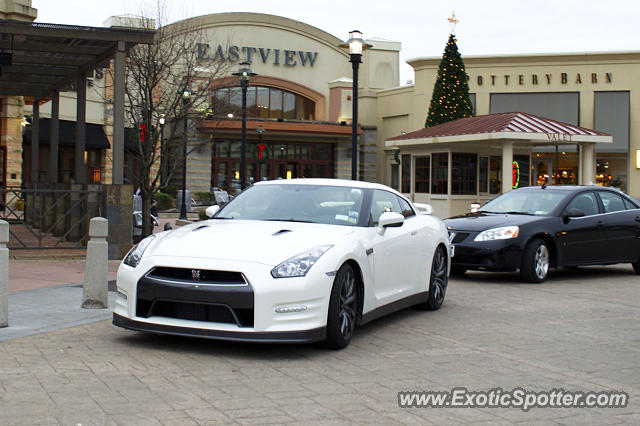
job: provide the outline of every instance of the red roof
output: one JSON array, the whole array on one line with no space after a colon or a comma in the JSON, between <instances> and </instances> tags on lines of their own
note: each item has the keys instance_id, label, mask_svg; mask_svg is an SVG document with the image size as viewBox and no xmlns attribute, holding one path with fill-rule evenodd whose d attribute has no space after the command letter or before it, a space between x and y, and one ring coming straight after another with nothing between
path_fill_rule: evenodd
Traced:
<instances>
[{"instance_id":1,"label":"red roof","mask_svg":"<svg viewBox=\"0 0 640 426\"><path fill-rule=\"evenodd\" d=\"M610 134L589 129L521 112L510 112L463 118L390 138L387 140L402 140L449 136L504 132L557 134L603 136L610 136Z\"/></svg>"}]
</instances>

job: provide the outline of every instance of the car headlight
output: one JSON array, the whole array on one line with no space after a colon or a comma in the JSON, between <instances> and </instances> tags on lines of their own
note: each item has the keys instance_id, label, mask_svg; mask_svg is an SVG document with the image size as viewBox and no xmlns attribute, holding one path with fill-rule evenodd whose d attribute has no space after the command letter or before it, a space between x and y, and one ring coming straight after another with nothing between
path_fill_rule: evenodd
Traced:
<instances>
[{"instance_id":1,"label":"car headlight","mask_svg":"<svg viewBox=\"0 0 640 426\"><path fill-rule=\"evenodd\" d=\"M495 228L483 231L475 237L474 241L487 241L507 239L514 238L519 235L519 226L509 226L503 227Z\"/></svg>"},{"instance_id":2,"label":"car headlight","mask_svg":"<svg viewBox=\"0 0 640 426\"><path fill-rule=\"evenodd\" d=\"M288 259L275 267L271 270L271 274L274 278L305 277L309 270L322 255L334 245L324 245L315 247Z\"/></svg>"},{"instance_id":3,"label":"car headlight","mask_svg":"<svg viewBox=\"0 0 640 426\"><path fill-rule=\"evenodd\" d=\"M135 268L140 262L144 253L144 252L156 236L152 234L140 241L137 245L133 247L124 259L123 263L127 265Z\"/></svg>"}]
</instances>

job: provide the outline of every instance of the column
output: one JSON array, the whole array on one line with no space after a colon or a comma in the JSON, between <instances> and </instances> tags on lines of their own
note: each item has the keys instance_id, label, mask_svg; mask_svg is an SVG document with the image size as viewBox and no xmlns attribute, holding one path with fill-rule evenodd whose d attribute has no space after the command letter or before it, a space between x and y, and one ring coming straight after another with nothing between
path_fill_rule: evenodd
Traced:
<instances>
[{"instance_id":1,"label":"column","mask_svg":"<svg viewBox=\"0 0 640 426\"><path fill-rule=\"evenodd\" d=\"M114 66L115 70L114 83L114 107L112 149L113 162L112 173L112 184L120 186L123 182L124 158L124 101L125 79L125 45L124 41L119 41L117 50L115 54Z\"/></svg>"},{"instance_id":2,"label":"column","mask_svg":"<svg viewBox=\"0 0 640 426\"><path fill-rule=\"evenodd\" d=\"M77 85L77 108L75 130L75 170L74 172L75 182L79 184L86 184L86 178L85 150L86 146L86 88L87 86L86 75L82 75L78 78Z\"/></svg>"},{"instance_id":3,"label":"column","mask_svg":"<svg viewBox=\"0 0 640 426\"><path fill-rule=\"evenodd\" d=\"M502 147L502 194L512 190L513 156L513 141L504 141Z\"/></svg>"},{"instance_id":4,"label":"column","mask_svg":"<svg viewBox=\"0 0 640 426\"><path fill-rule=\"evenodd\" d=\"M58 172L59 150L58 151L59 143L59 93L57 90L52 93L51 119L50 128L50 143L49 162L48 181L51 183L58 183Z\"/></svg>"},{"instance_id":5,"label":"column","mask_svg":"<svg viewBox=\"0 0 640 426\"><path fill-rule=\"evenodd\" d=\"M39 112L39 103L40 99L36 98L33 105L32 123L31 158L31 172L30 180L33 185L39 182L39 121L40 117Z\"/></svg>"},{"instance_id":6,"label":"column","mask_svg":"<svg viewBox=\"0 0 640 426\"><path fill-rule=\"evenodd\" d=\"M581 176L582 176L582 180L581 184L586 185L591 184L595 184L596 181L595 176L595 154L594 143L585 143L580 144L581 150L580 148L581 153L579 166L582 171Z\"/></svg>"}]
</instances>

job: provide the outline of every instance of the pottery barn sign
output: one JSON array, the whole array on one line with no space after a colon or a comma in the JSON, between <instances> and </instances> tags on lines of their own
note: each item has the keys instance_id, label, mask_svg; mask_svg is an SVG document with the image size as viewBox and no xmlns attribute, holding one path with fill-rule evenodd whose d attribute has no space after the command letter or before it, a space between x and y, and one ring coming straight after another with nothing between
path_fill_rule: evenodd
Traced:
<instances>
[{"instance_id":1,"label":"pottery barn sign","mask_svg":"<svg viewBox=\"0 0 640 426\"><path fill-rule=\"evenodd\" d=\"M612 83L614 75L610 72L606 73L590 73L580 74L582 73L571 74L563 72L558 74L521 74L513 75L509 74L499 75L490 75L488 76L478 75L472 78L468 77L469 81L479 86L488 85L494 86L501 85L509 86L510 84L519 85L524 85L529 83L532 85L545 84L549 85L558 81L562 84L567 84L571 83L578 84L588 83L593 84L597 84L603 82L607 84Z\"/></svg>"},{"instance_id":2,"label":"pottery barn sign","mask_svg":"<svg viewBox=\"0 0 640 426\"><path fill-rule=\"evenodd\" d=\"M319 52L303 51L271 48L242 46L242 47L234 45L227 47L221 45L213 46L207 43L198 43L197 48L197 60L219 60L231 62L244 61L248 62L259 61L263 63L271 63L274 65L283 65L289 67L296 67L297 65L314 67Z\"/></svg>"}]
</instances>

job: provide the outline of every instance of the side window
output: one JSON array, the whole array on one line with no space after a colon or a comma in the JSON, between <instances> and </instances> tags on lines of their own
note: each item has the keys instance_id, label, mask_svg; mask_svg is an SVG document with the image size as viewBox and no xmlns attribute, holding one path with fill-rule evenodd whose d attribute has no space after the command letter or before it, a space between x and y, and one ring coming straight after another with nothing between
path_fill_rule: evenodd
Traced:
<instances>
[{"instance_id":1,"label":"side window","mask_svg":"<svg viewBox=\"0 0 640 426\"><path fill-rule=\"evenodd\" d=\"M573 208L581 210L587 216L594 215L599 213L597 201L594 192L585 192L577 195L567 206L565 210L568 210Z\"/></svg>"},{"instance_id":2,"label":"side window","mask_svg":"<svg viewBox=\"0 0 640 426\"><path fill-rule=\"evenodd\" d=\"M625 210L625 206L623 200L619 195L612 192L602 191L598 192L604 207L604 211L607 213Z\"/></svg>"},{"instance_id":3,"label":"side window","mask_svg":"<svg viewBox=\"0 0 640 426\"><path fill-rule=\"evenodd\" d=\"M627 210L634 209L638 209L638 208L634 203L629 200L625 198L623 198L625 205L625 206Z\"/></svg>"},{"instance_id":4,"label":"side window","mask_svg":"<svg viewBox=\"0 0 640 426\"><path fill-rule=\"evenodd\" d=\"M402 214L402 210L399 203L398 198L395 194L385 191L379 190L375 190L373 194L370 215L370 226L377 226L381 214L388 211L394 212Z\"/></svg>"},{"instance_id":5,"label":"side window","mask_svg":"<svg viewBox=\"0 0 640 426\"><path fill-rule=\"evenodd\" d=\"M401 210L401 212L405 218L415 216L415 212L407 201L401 197L398 197L399 202Z\"/></svg>"}]
</instances>

